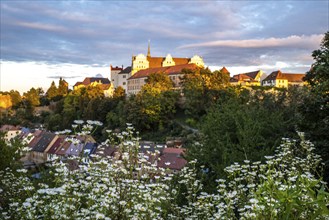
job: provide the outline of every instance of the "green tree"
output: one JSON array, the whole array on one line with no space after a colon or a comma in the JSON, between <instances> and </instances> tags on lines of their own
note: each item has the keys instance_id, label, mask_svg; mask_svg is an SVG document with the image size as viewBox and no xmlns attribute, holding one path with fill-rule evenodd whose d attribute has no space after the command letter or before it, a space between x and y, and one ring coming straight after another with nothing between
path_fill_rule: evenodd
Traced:
<instances>
[{"instance_id":1,"label":"green tree","mask_svg":"<svg viewBox=\"0 0 329 220\"><path fill-rule=\"evenodd\" d=\"M241 162L244 160L251 160L255 161L260 160L266 155L270 155L273 151L274 147L280 144L282 137L289 137L294 136L294 120L289 120L285 118L283 103L280 103L280 95L262 92L243 90L233 94L229 91L229 98L218 103L210 109L201 124L201 129L203 137L201 141L202 145L192 145L188 152L190 158L197 159L199 163L209 169L207 177L209 180L218 178L224 175L223 169L227 166L235 162Z\"/></svg>"},{"instance_id":2,"label":"green tree","mask_svg":"<svg viewBox=\"0 0 329 220\"><path fill-rule=\"evenodd\" d=\"M59 95L58 90L56 86L54 81L52 81L51 85L48 89L46 93L49 100L52 100Z\"/></svg>"},{"instance_id":3,"label":"green tree","mask_svg":"<svg viewBox=\"0 0 329 220\"><path fill-rule=\"evenodd\" d=\"M326 166L326 174L327 172L326 180L329 180L329 133L329 32L327 32L324 37L320 46L320 49L313 51L312 55L314 60L312 67L305 77L304 80L309 83L310 89L310 94L304 98L304 103L301 107L302 119L300 125L300 129L306 132L307 137L312 141L313 141L319 154L321 155L325 162Z\"/></svg>"},{"instance_id":4,"label":"green tree","mask_svg":"<svg viewBox=\"0 0 329 220\"><path fill-rule=\"evenodd\" d=\"M113 98L116 98L114 99L119 98L125 98L125 91L123 87L119 86L120 87L115 88L113 95Z\"/></svg>"},{"instance_id":5,"label":"green tree","mask_svg":"<svg viewBox=\"0 0 329 220\"><path fill-rule=\"evenodd\" d=\"M24 145L17 139L12 139L9 143L5 140L4 135L5 137L4 133L0 132L0 153L1 151L0 158L0 171L6 170L4 169L8 167L15 169L21 166L21 164L19 160L22 156L20 153L22 148Z\"/></svg>"},{"instance_id":6,"label":"green tree","mask_svg":"<svg viewBox=\"0 0 329 220\"><path fill-rule=\"evenodd\" d=\"M127 121L132 123L141 130L155 130L162 129L169 121L173 116L176 110L176 104L178 97L178 93L172 90L174 84L166 74L158 73L154 73L149 76L145 84L142 88L140 92L135 96L131 96L129 100L126 104L125 108L127 116Z\"/></svg>"},{"instance_id":7,"label":"green tree","mask_svg":"<svg viewBox=\"0 0 329 220\"><path fill-rule=\"evenodd\" d=\"M58 95L63 97L67 95L68 93L68 84L64 79L60 78L59 81L58 91Z\"/></svg>"},{"instance_id":8,"label":"green tree","mask_svg":"<svg viewBox=\"0 0 329 220\"><path fill-rule=\"evenodd\" d=\"M12 90L8 93L10 94L13 106L14 107L18 107L20 104L22 100L22 98L19 92L15 90Z\"/></svg>"},{"instance_id":9,"label":"green tree","mask_svg":"<svg viewBox=\"0 0 329 220\"><path fill-rule=\"evenodd\" d=\"M29 91L24 93L23 95L26 101L30 102L32 106L39 106L40 104L40 90L38 89L36 89L32 87Z\"/></svg>"},{"instance_id":10,"label":"green tree","mask_svg":"<svg viewBox=\"0 0 329 220\"><path fill-rule=\"evenodd\" d=\"M202 69L190 70L183 70L182 72L184 75L182 82L185 99L185 104L184 108L187 115L195 119L200 119L213 104L215 104L221 95L221 90L225 89L229 84L229 76L227 73L220 71L216 71L212 72L207 68L200 68Z\"/></svg>"}]
</instances>

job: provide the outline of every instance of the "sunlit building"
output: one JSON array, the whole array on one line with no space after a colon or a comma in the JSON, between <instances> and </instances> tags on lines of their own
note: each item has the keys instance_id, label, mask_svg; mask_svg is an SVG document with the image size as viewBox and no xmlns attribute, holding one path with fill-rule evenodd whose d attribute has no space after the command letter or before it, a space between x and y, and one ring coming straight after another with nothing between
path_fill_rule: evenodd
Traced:
<instances>
[{"instance_id":1,"label":"sunlit building","mask_svg":"<svg viewBox=\"0 0 329 220\"><path fill-rule=\"evenodd\" d=\"M279 70L273 72L262 81L262 85L265 86L271 86L281 88L288 88L289 85L296 86L301 86L305 85L305 81L304 83L303 78L305 75L306 74L290 73L283 73Z\"/></svg>"}]
</instances>

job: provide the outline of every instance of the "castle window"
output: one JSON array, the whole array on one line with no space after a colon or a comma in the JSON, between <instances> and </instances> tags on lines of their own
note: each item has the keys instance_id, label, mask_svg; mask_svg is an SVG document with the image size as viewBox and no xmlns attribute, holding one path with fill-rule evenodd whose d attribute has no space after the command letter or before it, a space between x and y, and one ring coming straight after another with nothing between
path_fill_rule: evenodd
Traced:
<instances>
[{"instance_id":1,"label":"castle window","mask_svg":"<svg viewBox=\"0 0 329 220\"><path fill-rule=\"evenodd\" d=\"M123 85L126 85L126 82L123 82Z\"/></svg>"},{"instance_id":2,"label":"castle window","mask_svg":"<svg viewBox=\"0 0 329 220\"><path fill-rule=\"evenodd\" d=\"M123 75L123 78L126 78L126 75Z\"/></svg>"}]
</instances>

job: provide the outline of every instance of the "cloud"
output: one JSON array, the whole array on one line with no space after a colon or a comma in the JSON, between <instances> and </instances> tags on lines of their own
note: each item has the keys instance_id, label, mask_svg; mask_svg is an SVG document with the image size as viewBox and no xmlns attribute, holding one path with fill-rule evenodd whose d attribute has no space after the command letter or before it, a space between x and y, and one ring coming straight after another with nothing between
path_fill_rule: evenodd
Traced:
<instances>
[{"instance_id":1,"label":"cloud","mask_svg":"<svg viewBox=\"0 0 329 220\"><path fill-rule=\"evenodd\" d=\"M35 22L16 22L16 24L15 25L28 28L42 30L46 31L59 32L63 32L68 31L68 29L62 26L56 25L47 24L43 23Z\"/></svg>"},{"instance_id":2,"label":"cloud","mask_svg":"<svg viewBox=\"0 0 329 220\"><path fill-rule=\"evenodd\" d=\"M184 45L177 48L182 49L198 47L222 47L243 48L262 48L285 47L290 47L299 48L310 49L317 47L320 43L324 35L318 35L304 36L306 35L299 36L293 35L288 37L282 38L275 38L259 39L237 40L224 40L214 41L199 43Z\"/></svg>"},{"instance_id":3,"label":"cloud","mask_svg":"<svg viewBox=\"0 0 329 220\"><path fill-rule=\"evenodd\" d=\"M65 79L69 79L80 78L84 76L67 76L63 75L61 76L47 76L47 78L54 79L61 79L59 78Z\"/></svg>"}]
</instances>

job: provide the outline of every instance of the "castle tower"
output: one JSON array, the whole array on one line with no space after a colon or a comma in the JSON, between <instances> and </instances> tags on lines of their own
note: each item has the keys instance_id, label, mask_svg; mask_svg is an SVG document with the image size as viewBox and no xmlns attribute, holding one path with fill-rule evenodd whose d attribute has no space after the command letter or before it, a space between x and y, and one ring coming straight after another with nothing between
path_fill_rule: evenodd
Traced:
<instances>
[{"instance_id":1,"label":"castle tower","mask_svg":"<svg viewBox=\"0 0 329 220\"><path fill-rule=\"evenodd\" d=\"M151 57L150 50L150 39L148 42L148 48L147 57Z\"/></svg>"}]
</instances>

